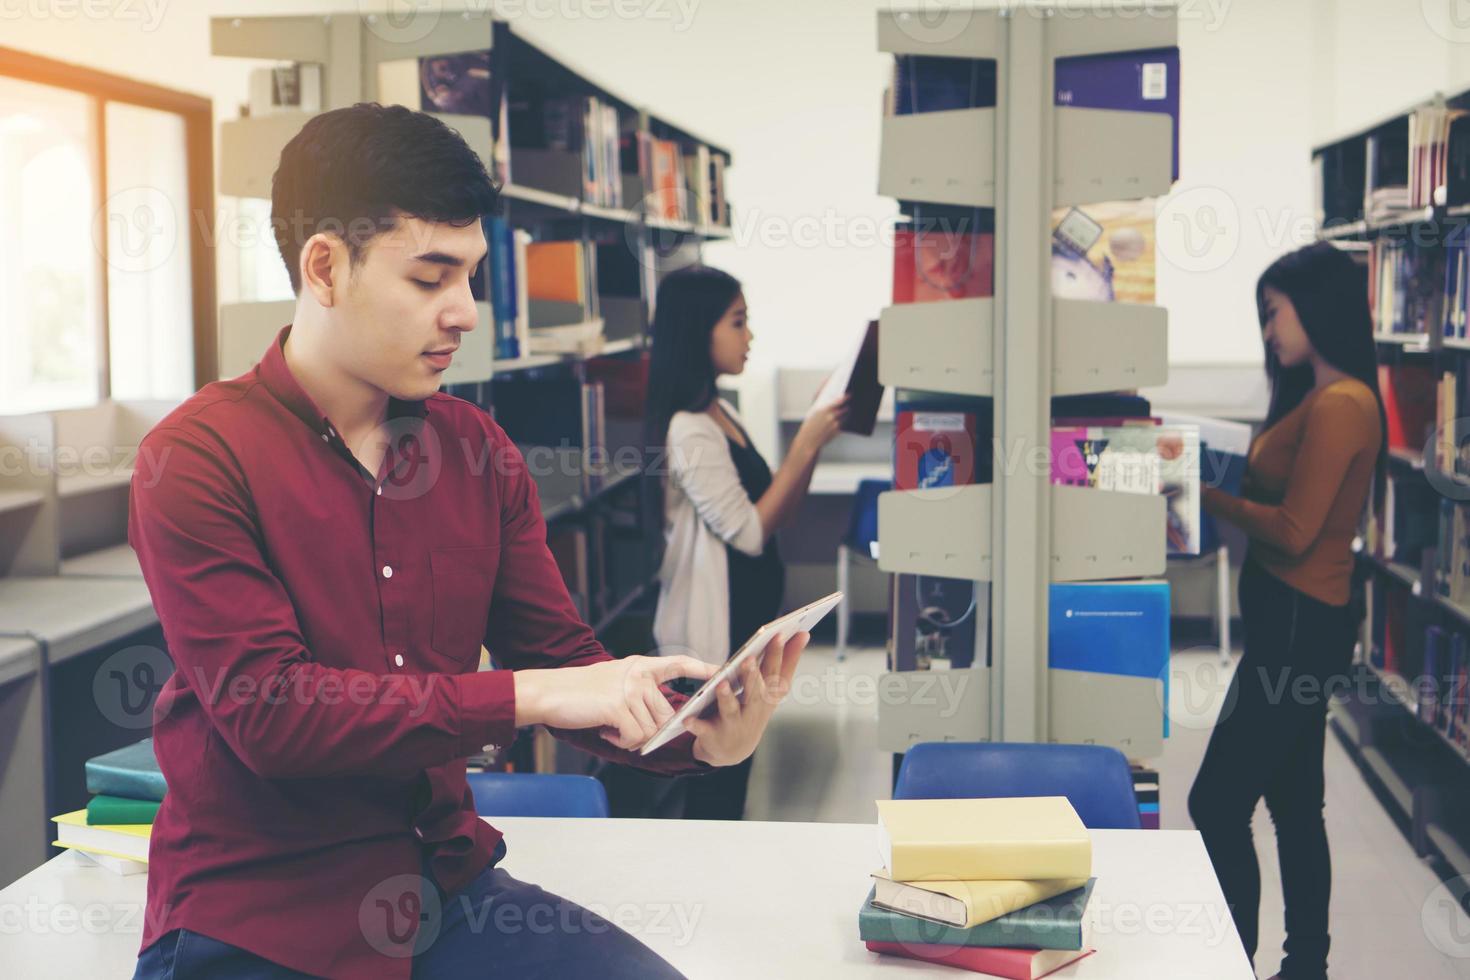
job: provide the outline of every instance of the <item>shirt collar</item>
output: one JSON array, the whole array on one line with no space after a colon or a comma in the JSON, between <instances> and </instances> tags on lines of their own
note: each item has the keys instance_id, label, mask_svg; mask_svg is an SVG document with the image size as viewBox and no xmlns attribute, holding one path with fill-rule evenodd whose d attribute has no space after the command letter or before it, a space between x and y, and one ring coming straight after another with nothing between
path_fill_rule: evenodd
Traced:
<instances>
[{"instance_id":1,"label":"shirt collar","mask_svg":"<svg viewBox=\"0 0 1470 980\"><path fill-rule=\"evenodd\" d=\"M312 431L329 438L337 438L337 433L334 426L295 379L285 359L284 345L291 329L290 323L282 328L259 363L259 374L266 387L274 397L305 423ZM387 418L424 417L428 411L428 400L401 400L390 396L387 408Z\"/></svg>"}]
</instances>

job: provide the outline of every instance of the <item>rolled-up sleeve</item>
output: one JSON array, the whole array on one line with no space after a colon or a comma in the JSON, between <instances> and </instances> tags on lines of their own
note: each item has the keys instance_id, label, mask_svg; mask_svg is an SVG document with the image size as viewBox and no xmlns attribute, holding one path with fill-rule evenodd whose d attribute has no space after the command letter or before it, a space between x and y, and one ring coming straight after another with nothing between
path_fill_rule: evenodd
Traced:
<instances>
[{"instance_id":1,"label":"rolled-up sleeve","mask_svg":"<svg viewBox=\"0 0 1470 980\"><path fill-rule=\"evenodd\" d=\"M724 435L712 418L702 414L681 412L671 419L668 438L670 475L693 505L699 517L721 540L745 554L755 556L760 554L765 545L765 534L758 511L742 484Z\"/></svg>"}]
</instances>

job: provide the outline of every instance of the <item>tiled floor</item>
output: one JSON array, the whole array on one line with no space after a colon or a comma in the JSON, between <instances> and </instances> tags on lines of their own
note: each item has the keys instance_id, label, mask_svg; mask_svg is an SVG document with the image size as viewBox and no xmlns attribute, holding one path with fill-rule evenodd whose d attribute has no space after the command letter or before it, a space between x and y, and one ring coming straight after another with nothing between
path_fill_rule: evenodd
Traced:
<instances>
[{"instance_id":1,"label":"tiled floor","mask_svg":"<svg viewBox=\"0 0 1470 980\"><path fill-rule=\"evenodd\" d=\"M1413 853L1334 736L1329 734L1326 757L1328 830L1334 861L1331 968L1334 980L1470 980L1470 920L1457 911L1437 935L1439 950L1426 932L1425 915L1433 922L1436 909L1450 908L1437 878ZM875 678L884 668L881 648L851 649L845 662L837 663L832 646L814 646L803 656L794 690L778 711L753 765L747 808L748 819L862 822L875 821L874 799L889 797L892 756L876 750ZM1191 828L1184 801L1208 739L1210 719L1219 706L1203 698L1194 711L1176 699L1171 736L1160 764L1162 821L1165 828ZM1256 814L1255 829L1263 883L1260 950L1256 962L1261 977L1272 976L1279 962L1282 938L1281 898L1273 829L1263 805ZM1175 655L1175 670L1206 672L1218 668L1213 652L1182 652Z\"/></svg>"}]
</instances>

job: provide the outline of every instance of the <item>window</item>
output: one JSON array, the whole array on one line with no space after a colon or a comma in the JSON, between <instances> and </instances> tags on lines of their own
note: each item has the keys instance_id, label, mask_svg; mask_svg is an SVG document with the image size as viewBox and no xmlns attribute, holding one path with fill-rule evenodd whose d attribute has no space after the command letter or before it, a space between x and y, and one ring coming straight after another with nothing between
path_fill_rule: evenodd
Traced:
<instances>
[{"instance_id":1,"label":"window","mask_svg":"<svg viewBox=\"0 0 1470 980\"><path fill-rule=\"evenodd\" d=\"M0 47L0 415L86 406L108 398L179 400L214 377L215 329L212 235L211 109L208 100Z\"/></svg>"}]
</instances>

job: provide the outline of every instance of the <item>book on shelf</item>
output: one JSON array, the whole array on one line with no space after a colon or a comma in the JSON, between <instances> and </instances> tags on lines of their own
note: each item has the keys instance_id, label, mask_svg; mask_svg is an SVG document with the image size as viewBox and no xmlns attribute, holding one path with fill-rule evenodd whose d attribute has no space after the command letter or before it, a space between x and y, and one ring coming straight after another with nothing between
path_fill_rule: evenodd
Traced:
<instances>
[{"instance_id":1,"label":"book on shelf","mask_svg":"<svg viewBox=\"0 0 1470 980\"><path fill-rule=\"evenodd\" d=\"M151 737L87 760L84 767L87 792L94 795L108 795L146 801L162 801L167 789L165 780L156 760Z\"/></svg>"},{"instance_id":2,"label":"book on shelf","mask_svg":"<svg viewBox=\"0 0 1470 980\"><path fill-rule=\"evenodd\" d=\"M895 574L890 577L889 670L896 672L959 669L990 665L989 648L991 592L990 583L934 576Z\"/></svg>"},{"instance_id":3,"label":"book on shelf","mask_svg":"<svg viewBox=\"0 0 1470 980\"><path fill-rule=\"evenodd\" d=\"M1200 553L1200 455L1198 427L1189 425L1163 426L1150 419L1118 425L1054 425L1051 434L1051 483L1123 492L1161 494L1167 498L1168 508L1166 535L1170 554L1194 555Z\"/></svg>"},{"instance_id":4,"label":"book on shelf","mask_svg":"<svg viewBox=\"0 0 1470 980\"><path fill-rule=\"evenodd\" d=\"M1055 210L1052 216L1051 265L1052 295L1059 298L1147 304L1155 302L1155 203L1152 198L1130 201L1106 202Z\"/></svg>"},{"instance_id":5,"label":"book on shelf","mask_svg":"<svg viewBox=\"0 0 1470 980\"><path fill-rule=\"evenodd\" d=\"M1054 104L1077 108L1158 113L1170 116L1172 123L1172 176L1177 179L1179 170L1180 64L1178 47L1062 57L1055 60ZM997 99L997 68L995 60L904 54L895 56L890 84L886 92L885 111L893 116L994 107Z\"/></svg>"},{"instance_id":6,"label":"book on shelf","mask_svg":"<svg viewBox=\"0 0 1470 980\"><path fill-rule=\"evenodd\" d=\"M251 117L290 112L316 113L321 111L322 65L314 63L292 63L251 69L249 76L249 99L246 107Z\"/></svg>"},{"instance_id":7,"label":"book on shelf","mask_svg":"<svg viewBox=\"0 0 1470 980\"><path fill-rule=\"evenodd\" d=\"M1387 429L1385 434L1388 447L1418 454L1424 451L1432 433L1436 418L1439 393L1437 382L1441 380L1427 364L1380 364L1378 368L1379 393L1383 404Z\"/></svg>"},{"instance_id":8,"label":"book on shelf","mask_svg":"<svg viewBox=\"0 0 1470 980\"><path fill-rule=\"evenodd\" d=\"M990 880L1087 879L1091 874L1091 838L1066 796L1017 798L878 800L879 859L893 879L903 881L959 879Z\"/></svg>"},{"instance_id":9,"label":"book on shelf","mask_svg":"<svg viewBox=\"0 0 1470 980\"><path fill-rule=\"evenodd\" d=\"M1160 778L1157 770L1137 764L1130 767L1135 797L1138 805L1141 829L1159 830L1161 823L1160 810Z\"/></svg>"},{"instance_id":10,"label":"book on shelf","mask_svg":"<svg viewBox=\"0 0 1470 980\"><path fill-rule=\"evenodd\" d=\"M1403 126L1391 126L1367 135L1365 142L1365 164L1363 214L1369 220L1377 220L1411 208L1413 198L1410 191L1410 165L1408 145Z\"/></svg>"},{"instance_id":11,"label":"book on shelf","mask_svg":"<svg viewBox=\"0 0 1470 980\"><path fill-rule=\"evenodd\" d=\"M524 266L518 260L520 248L516 231L504 218L497 215L484 218L482 225L487 241L488 252L485 271L480 277L482 284L476 299L488 302L491 308L491 325L494 335L493 355L495 360L513 360L527 353L521 342L521 319L529 313L520 305L522 292L517 283L525 277L520 273Z\"/></svg>"},{"instance_id":12,"label":"book on shelf","mask_svg":"<svg viewBox=\"0 0 1470 980\"><path fill-rule=\"evenodd\" d=\"M994 233L984 226L975 212L915 206L912 222L895 229L892 301L897 304L992 296L994 271Z\"/></svg>"},{"instance_id":13,"label":"book on shelf","mask_svg":"<svg viewBox=\"0 0 1470 980\"><path fill-rule=\"evenodd\" d=\"M1022 910L1032 910L1034 915L1043 913L1036 905L1063 894L1074 900L1089 885L1088 879L1024 880L977 880L943 879L905 882L892 879L885 868L870 874L875 881L868 902L877 909L970 933L976 926L1001 920ZM967 941L961 945L1029 945L1024 943ZM1080 948L1080 941L1077 946L1052 948Z\"/></svg>"},{"instance_id":14,"label":"book on shelf","mask_svg":"<svg viewBox=\"0 0 1470 980\"><path fill-rule=\"evenodd\" d=\"M1406 240L1381 238L1370 241L1368 250L1369 302L1375 333L1421 335L1443 331L1442 302L1447 273L1445 267L1446 251L1438 247L1425 247Z\"/></svg>"},{"instance_id":15,"label":"book on shelf","mask_svg":"<svg viewBox=\"0 0 1470 980\"><path fill-rule=\"evenodd\" d=\"M485 117L491 121L492 159L488 161L492 177L502 185L511 181L508 133L508 94L500 73L495 70L493 52L488 49L422 57L385 60L377 64L377 101L385 105L401 105L423 112Z\"/></svg>"},{"instance_id":16,"label":"book on shelf","mask_svg":"<svg viewBox=\"0 0 1470 980\"><path fill-rule=\"evenodd\" d=\"M531 242L527 248L527 285L529 298L533 301L546 300L584 305L588 304L587 268L583 242L579 240ZM532 327L541 325L533 320Z\"/></svg>"},{"instance_id":17,"label":"book on shelf","mask_svg":"<svg viewBox=\"0 0 1470 980\"><path fill-rule=\"evenodd\" d=\"M1008 980L1038 980L1094 953L1091 949L1071 951L1019 948L1015 949L940 945L931 947L917 944L865 941L866 947L872 952L942 964Z\"/></svg>"},{"instance_id":18,"label":"book on shelf","mask_svg":"<svg viewBox=\"0 0 1470 980\"><path fill-rule=\"evenodd\" d=\"M591 356L600 353L605 345L602 319L594 319L564 325L532 327L530 333L530 354L565 354Z\"/></svg>"},{"instance_id":19,"label":"book on shelf","mask_svg":"<svg viewBox=\"0 0 1470 980\"><path fill-rule=\"evenodd\" d=\"M846 415L841 425L841 431L867 436L872 435L885 388L878 379L878 320L868 322L860 333L856 334L856 342L824 382L813 402L812 410L829 405L845 394L850 398Z\"/></svg>"},{"instance_id":20,"label":"book on shelf","mask_svg":"<svg viewBox=\"0 0 1470 980\"><path fill-rule=\"evenodd\" d=\"M1160 711L1163 737L1169 736L1169 715L1162 707L1168 704L1170 672L1170 584L1162 580L1123 580L1093 582L1053 583L1049 586L1048 668L1162 680Z\"/></svg>"},{"instance_id":21,"label":"book on shelf","mask_svg":"<svg viewBox=\"0 0 1470 980\"><path fill-rule=\"evenodd\" d=\"M1177 46L1157 49L1062 57L1056 59L1054 95L1056 105L1080 108L1159 113L1170 116L1172 124L1172 178L1179 178L1180 58Z\"/></svg>"},{"instance_id":22,"label":"book on shelf","mask_svg":"<svg viewBox=\"0 0 1470 980\"><path fill-rule=\"evenodd\" d=\"M1407 181L1411 208L1423 208L1445 203L1451 125L1465 114L1463 110L1440 105L1420 107L1408 116L1407 155Z\"/></svg>"},{"instance_id":23,"label":"book on shelf","mask_svg":"<svg viewBox=\"0 0 1470 980\"><path fill-rule=\"evenodd\" d=\"M901 393L896 402L894 448L894 490L926 489L991 482L993 465L991 447L992 407L989 399L958 396L912 396Z\"/></svg>"}]
</instances>

